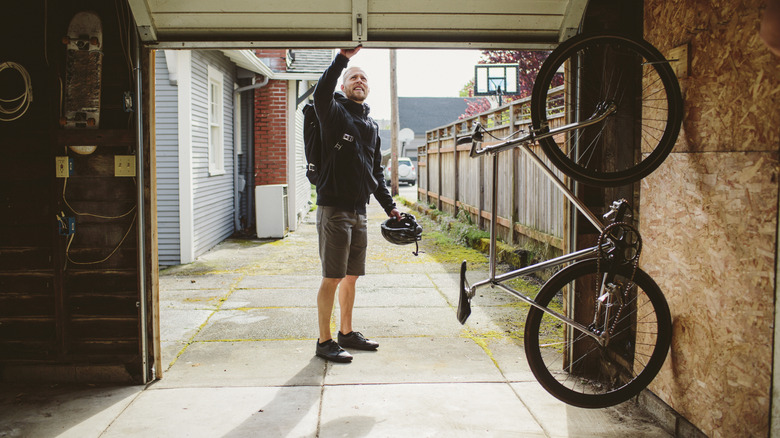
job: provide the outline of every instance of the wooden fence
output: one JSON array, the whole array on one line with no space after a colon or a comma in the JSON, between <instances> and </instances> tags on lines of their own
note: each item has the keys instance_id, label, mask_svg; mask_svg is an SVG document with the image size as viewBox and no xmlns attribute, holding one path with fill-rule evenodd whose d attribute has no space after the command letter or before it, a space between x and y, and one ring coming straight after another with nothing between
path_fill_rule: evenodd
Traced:
<instances>
[{"instance_id":1,"label":"wooden fence","mask_svg":"<svg viewBox=\"0 0 780 438\"><path fill-rule=\"evenodd\" d=\"M426 144L418 148L418 199L454 216L466 211L482 229L488 229L492 210L492 186L493 156L489 154L473 158L469 156L470 144L456 146L454 138L469 135L475 122L480 122L494 137L503 137L520 129L529 130L531 125L529 108L530 98L510 102L505 105L427 132ZM518 147L499 153L498 200L497 234L503 241L514 243L529 238L562 250L565 221L565 199L561 193ZM562 89L551 90L549 102L562 102L558 107L547 110L560 116L551 116L551 128L564 123L562 109L563 93ZM538 145L532 145L532 149L547 165L551 166ZM485 144L492 142L489 134L485 134ZM563 178L561 172L554 170L559 178Z\"/></svg>"}]
</instances>

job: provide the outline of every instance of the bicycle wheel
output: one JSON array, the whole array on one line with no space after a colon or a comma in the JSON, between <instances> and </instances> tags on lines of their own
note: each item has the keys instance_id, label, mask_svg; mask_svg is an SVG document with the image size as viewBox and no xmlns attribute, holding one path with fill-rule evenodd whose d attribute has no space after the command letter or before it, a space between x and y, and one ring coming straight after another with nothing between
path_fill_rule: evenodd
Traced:
<instances>
[{"instance_id":1,"label":"bicycle wheel","mask_svg":"<svg viewBox=\"0 0 780 438\"><path fill-rule=\"evenodd\" d=\"M531 115L534 129L564 124L560 114L565 113L565 123L576 123L589 119L600 105L615 103L617 111L597 124L576 129L567 133L539 140L542 150L555 166L571 178L587 184L599 186L617 186L636 182L656 169L670 153L679 133L683 110L681 92L675 75L666 59L648 42L615 35L580 35L565 41L552 52L541 68L534 85L531 103ZM550 92L561 88L563 94Z\"/></svg>"},{"instance_id":2,"label":"bicycle wheel","mask_svg":"<svg viewBox=\"0 0 780 438\"><path fill-rule=\"evenodd\" d=\"M539 382L550 394L571 405L587 408L600 408L614 405L625 401L637 394L648 385L659 371L666 357L671 341L671 318L667 303L656 283L644 272L637 268L632 284L623 295L622 307L613 302L597 310L595 297L584 298L583 288L593 288L597 283L597 264L595 260L585 260L567 267L552 277L542 288L535 301L586 326L594 325L594 315L599 314L598 327L609 327L610 341L604 346L599 345L594 339L545 312L532 306L527 317L524 342L526 355L530 368ZM613 284L629 282L633 268L629 266L610 270L607 276Z\"/></svg>"}]
</instances>

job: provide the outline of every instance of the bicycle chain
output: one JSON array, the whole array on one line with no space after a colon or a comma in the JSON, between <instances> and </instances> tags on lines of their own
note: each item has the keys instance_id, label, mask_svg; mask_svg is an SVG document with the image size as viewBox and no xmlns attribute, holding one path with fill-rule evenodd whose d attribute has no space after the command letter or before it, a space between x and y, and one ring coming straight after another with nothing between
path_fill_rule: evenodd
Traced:
<instances>
[{"instance_id":1,"label":"bicycle chain","mask_svg":"<svg viewBox=\"0 0 780 438\"><path fill-rule=\"evenodd\" d=\"M636 248L636 254L630 259L626 261L633 261L632 272L628 281L619 293L626 299L628 291L633 285L633 280L638 268L638 263L642 247L642 241L641 236L636 228L630 224L625 222L614 222L606 227L599 236L597 244L597 255L596 290L599 290L601 286L601 265L602 259L606 261L607 255L603 248L604 240L608 236L610 231L616 228L624 227L637 236ZM622 301L611 325L608 330L610 335L612 335L620 318L624 305ZM598 314L598 300L594 305L594 316ZM629 236L626 232L623 236ZM613 239L617 241L621 239Z\"/></svg>"}]
</instances>

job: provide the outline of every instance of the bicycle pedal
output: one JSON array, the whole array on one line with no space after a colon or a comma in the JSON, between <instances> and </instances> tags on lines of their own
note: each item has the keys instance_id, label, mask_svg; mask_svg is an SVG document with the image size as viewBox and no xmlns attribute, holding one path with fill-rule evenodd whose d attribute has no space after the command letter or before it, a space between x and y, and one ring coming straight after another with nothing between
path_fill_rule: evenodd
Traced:
<instances>
[{"instance_id":1,"label":"bicycle pedal","mask_svg":"<svg viewBox=\"0 0 780 438\"><path fill-rule=\"evenodd\" d=\"M466 269L466 261L463 261L461 266L460 275L459 300L457 314L458 321L462 324L466 322L471 313L470 299L468 292L468 284L465 277Z\"/></svg>"}]
</instances>

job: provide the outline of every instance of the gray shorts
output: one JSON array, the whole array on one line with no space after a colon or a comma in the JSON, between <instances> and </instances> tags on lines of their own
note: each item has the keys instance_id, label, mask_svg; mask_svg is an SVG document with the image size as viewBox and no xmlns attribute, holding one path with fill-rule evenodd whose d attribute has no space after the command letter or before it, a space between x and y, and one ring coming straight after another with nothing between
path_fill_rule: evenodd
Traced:
<instances>
[{"instance_id":1,"label":"gray shorts","mask_svg":"<svg viewBox=\"0 0 780 438\"><path fill-rule=\"evenodd\" d=\"M322 277L327 278L342 278L347 275L360 276L365 274L365 265L367 242L367 220L365 215L355 213L328 206L317 206L317 229L319 237L319 250L322 267Z\"/></svg>"}]
</instances>

